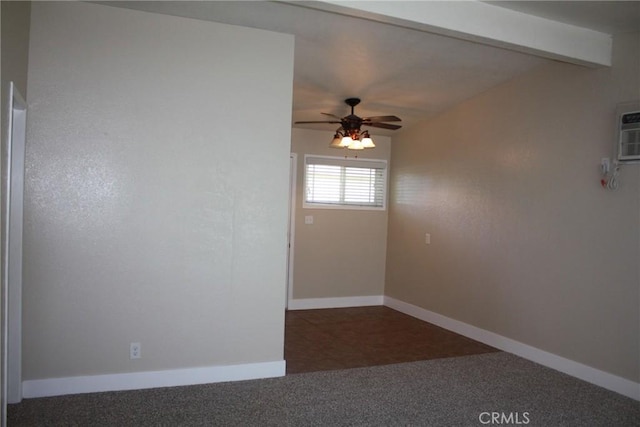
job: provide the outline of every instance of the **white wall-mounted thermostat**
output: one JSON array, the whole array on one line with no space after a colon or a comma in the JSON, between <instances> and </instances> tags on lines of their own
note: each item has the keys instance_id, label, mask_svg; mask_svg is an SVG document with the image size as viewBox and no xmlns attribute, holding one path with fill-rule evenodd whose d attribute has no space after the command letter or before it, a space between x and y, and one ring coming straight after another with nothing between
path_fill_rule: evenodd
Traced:
<instances>
[{"instance_id":1,"label":"white wall-mounted thermostat","mask_svg":"<svg viewBox=\"0 0 640 427\"><path fill-rule=\"evenodd\" d=\"M617 126L618 130L617 149L617 160L620 162L640 162L640 105L634 107L620 108L619 110Z\"/></svg>"}]
</instances>

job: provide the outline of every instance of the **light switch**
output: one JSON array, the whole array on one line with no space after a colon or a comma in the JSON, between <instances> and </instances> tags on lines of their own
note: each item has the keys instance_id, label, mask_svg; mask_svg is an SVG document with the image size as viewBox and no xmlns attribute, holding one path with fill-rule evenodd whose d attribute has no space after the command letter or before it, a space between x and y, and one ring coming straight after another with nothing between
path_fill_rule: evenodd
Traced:
<instances>
[{"instance_id":1,"label":"light switch","mask_svg":"<svg viewBox=\"0 0 640 427\"><path fill-rule=\"evenodd\" d=\"M425 244L429 245L430 243L430 235L429 233L425 233Z\"/></svg>"},{"instance_id":2,"label":"light switch","mask_svg":"<svg viewBox=\"0 0 640 427\"><path fill-rule=\"evenodd\" d=\"M314 219L313 216L309 215L305 216L305 224L310 225L314 223Z\"/></svg>"}]
</instances>

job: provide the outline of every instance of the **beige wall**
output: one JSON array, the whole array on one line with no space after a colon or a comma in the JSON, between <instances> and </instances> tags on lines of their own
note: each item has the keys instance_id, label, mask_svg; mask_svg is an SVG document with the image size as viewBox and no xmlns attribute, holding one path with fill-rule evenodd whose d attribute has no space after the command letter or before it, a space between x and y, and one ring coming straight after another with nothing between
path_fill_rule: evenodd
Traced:
<instances>
[{"instance_id":1,"label":"beige wall","mask_svg":"<svg viewBox=\"0 0 640 427\"><path fill-rule=\"evenodd\" d=\"M33 3L29 74L29 112L25 206L24 323L24 379L38 379L283 360L284 309L289 151L293 61L293 36L86 3ZM142 360L129 360L129 343L142 343Z\"/></svg>"},{"instance_id":2,"label":"beige wall","mask_svg":"<svg viewBox=\"0 0 640 427\"><path fill-rule=\"evenodd\" d=\"M1 125L2 133L1 138L0 161L1 191L2 195L1 208L1 238L0 250L2 254L0 258L2 303L0 307L0 342L2 346L0 353L0 384L5 385L5 350L6 325L4 301L6 301L7 283L5 282L6 256L4 249L6 242L8 208L6 199L8 184L8 155L7 136L8 116L11 104L8 94L9 90L9 84L12 80L22 96L26 96L27 90L27 77L30 13L31 2L23 2L1 1L1 37L2 41L1 64ZM6 395L3 387L1 394L0 420L4 420L6 415Z\"/></svg>"},{"instance_id":3,"label":"beige wall","mask_svg":"<svg viewBox=\"0 0 640 427\"><path fill-rule=\"evenodd\" d=\"M2 54L1 77L3 82L14 81L16 86L23 96L26 96L27 88L28 51L29 41L30 15L31 2L27 1L1 1ZM4 93L5 88L3 85L2 89Z\"/></svg>"},{"instance_id":4,"label":"beige wall","mask_svg":"<svg viewBox=\"0 0 640 427\"><path fill-rule=\"evenodd\" d=\"M368 296L382 295L384 288L386 238L388 211L327 209L306 209L302 207L304 191L304 154L336 156L345 156L345 151L329 148L334 132L299 129L292 129L292 152L297 154L297 172L295 222L293 299ZM390 160L390 137L373 136L377 148L361 152L358 157ZM314 216L314 225L306 225L304 219L308 215ZM346 151L351 157L355 152Z\"/></svg>"},{"instance_id":5,"label":"beige wall","mask_svg":"<svg viewBox=\"0 0 640 427\"><path fill-rule=\"evenodd\" d=\"M640 98L640 33L615 38L613 68L591 69L553 62L482 94L393 139L392 176L385 294L532 346L635 381L640 379L639 253L640 165L623 166L617 193L604 190L599 185L599 159L612 156L616 103ZM431 245L424 245L425 232L431 233Z\"/></svg>"}]
</instances>

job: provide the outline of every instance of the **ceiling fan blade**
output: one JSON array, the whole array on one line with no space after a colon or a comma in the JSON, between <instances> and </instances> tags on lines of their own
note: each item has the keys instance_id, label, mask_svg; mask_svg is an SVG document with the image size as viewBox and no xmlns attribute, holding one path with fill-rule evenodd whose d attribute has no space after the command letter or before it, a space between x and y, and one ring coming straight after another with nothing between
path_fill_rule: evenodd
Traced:
<instances>
[{"instance_id":1,"label":"ceiling fan blade","mask_svg":"<svg viewBox=\"0 0 640 427\"><path fill-rule=\"evenodd\" d=\"M374 122L388 122L401 121L400 117L395 116L391 115L389 116L378 116L363 118L363 121Z\"/></svg>"},{"instance_id":2,"label":"ceiling fan blade","mask_svg":"<svg viewBox=\"0 0 640 427\"><path fill-rule=\"evenodd\" d=\"M338 121L296 121L295 124L309 124L326 123L330 123L339 124L342 122Z\"/></svg>"},{"instance_id":3,"label":"ceiling fan blade","mask_svg":"<svg viewBox=\"0 0 640 427\"><path fill-rule=\"evenodd\" d=\"M333 114L327 113L322 112L321 114L329 116L335 118L339 120L341 120L341 118Z\"/></svg>"},{"instance_id":4,"label":"ceiling fan blade","mask_svg":"<svg viewBox=\"0 0 640 427\"><path fill-rule=\"evenodd\" d=\"M381 128L395 130L400 128L403 126L384 123L362 123L363 126L367 126Z\"/></svg>"}]
</instances>

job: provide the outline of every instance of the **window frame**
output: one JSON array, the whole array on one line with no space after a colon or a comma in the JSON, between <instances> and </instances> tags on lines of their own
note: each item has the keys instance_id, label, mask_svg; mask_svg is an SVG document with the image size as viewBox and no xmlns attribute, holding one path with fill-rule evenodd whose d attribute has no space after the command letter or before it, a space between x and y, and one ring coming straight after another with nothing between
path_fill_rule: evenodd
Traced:
<instances>
[{"instance_id":1,"label":"window frame","mask_svg":"<svg viewBox=\"0 0 640 427\"><path fill-rule=\"evenodd\" d=\"M349 158L334 156L323 155L305 154L303 162L303 189L302 205L303 209L361 210L380 211L386 211L387 207L388 191L388 161L385 159L363 158ZM338 163L346 163L342 167L361 167L367 169L381 169L383 182L382 189L382 206L372 206L349 204L307 202L307 188L308 158L323 159L328 159L333 162ZM342 185L340 193L344 193L344 188ZM380 165L384 167L373 167ZM368 163L372 167L367 167ZM350 163L350 166L345 165Z\"/></svg>"}]
</instances>

